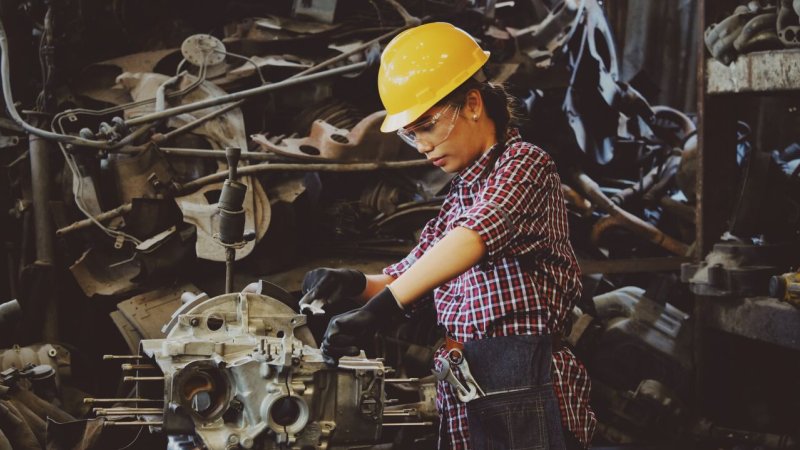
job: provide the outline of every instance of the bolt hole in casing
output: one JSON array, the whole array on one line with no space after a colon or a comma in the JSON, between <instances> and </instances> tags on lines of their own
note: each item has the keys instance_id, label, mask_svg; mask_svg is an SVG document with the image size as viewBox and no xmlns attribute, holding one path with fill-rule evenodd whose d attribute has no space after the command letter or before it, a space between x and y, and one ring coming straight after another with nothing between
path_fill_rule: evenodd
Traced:
<instances>
[{"instance_id":1,"label":"bolt hole in casing","mask_svg":"<svg viewBox=\"0 0 800 450\"><path fill-rule=\"evenodd\" d=\"M197 361L187 365L184 369L176 373L173 385L180 405L196 419L204 422L216 420L226 411L233 397L231 386L231 380L227 372L217 367L213 361Z\"/></svg>"},{"instance_id":2,"label":"bolt hole in casing","mask_svg":"<svg viewBox=\"0 0 800 450\"><path fill-rule=\"evenodd\" d=\"M306 402L300 397L296 396L278 395L266 397L262 405L262 417L266 417L268 426L277 433L285 433L294 434L298 433L304 429L308 423L309 417L309 408Z\"/></svg>"}]
</instances>

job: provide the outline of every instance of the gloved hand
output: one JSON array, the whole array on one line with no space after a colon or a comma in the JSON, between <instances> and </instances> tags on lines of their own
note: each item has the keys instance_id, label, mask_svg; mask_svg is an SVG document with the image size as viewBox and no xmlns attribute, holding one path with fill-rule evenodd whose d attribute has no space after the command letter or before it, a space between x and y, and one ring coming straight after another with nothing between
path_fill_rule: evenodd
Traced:
<instances>
[{"instance_id":1,"label":"gloved hand","mask_svg":"<svg viewBox=\"0 0 800 450\"><path fill-rule=\"evenodd\" d=\"M304 294L299 303L301 312L308 307L314 314L322 314L321 305L333 304L345 299L357 297L365 290L367 282L366 277L361 271L348 269L319 268L306 273L301 286L302 293ZM318 300L317 304L312 304Z\"/></svg>"},{"instance_id":2,"label":"gloved hand","mask_svg":"<svg viewBox=\"0 0 800 450\"><path fill-rule=\"evenodd\" d=\"M329 365L336 366L340 357L345 356L357 356L362 348L371 341L376 331L382 331L404 318L404 312L391 292L387 287L369 300L363 307L335 316L329 324L320 347L325 361Z\"/></svg>"}]
</instances>

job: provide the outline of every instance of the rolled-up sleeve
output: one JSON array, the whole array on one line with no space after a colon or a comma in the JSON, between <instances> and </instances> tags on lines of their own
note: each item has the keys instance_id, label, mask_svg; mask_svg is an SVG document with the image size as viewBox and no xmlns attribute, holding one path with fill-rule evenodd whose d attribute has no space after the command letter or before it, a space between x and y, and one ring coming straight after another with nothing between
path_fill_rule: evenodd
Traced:
<instances>
[{"instance_id":1,"label":"rolled-up sleeve","mask_svg":"<svg viewBox=\"0 0 800 450\"><path fill-rule=\"evenodd\" d=\"M560 183L553 183L550 175L555 173L552 162L545 152L539 151L534 154L525 154L505 160L492 174L487 180L476 202L454 219L454 225L476 231L485 243L489 260L501 255L515 240L518 236L523 235L527 241L536 236L535 224L541 218L548 205L547 197L556 184L560 190Z\"/></svg>"}]
</instances>

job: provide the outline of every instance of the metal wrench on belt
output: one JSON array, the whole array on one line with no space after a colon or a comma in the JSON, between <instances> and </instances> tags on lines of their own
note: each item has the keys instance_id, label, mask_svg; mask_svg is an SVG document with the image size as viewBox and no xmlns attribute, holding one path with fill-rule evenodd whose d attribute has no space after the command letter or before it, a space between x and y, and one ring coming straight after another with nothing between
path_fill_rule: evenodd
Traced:
<instances>
[{"instance_id":1,"label":"metal wrench on belt","mask_svg":"<svg viewBox=\"0 0 800 450\"><path fill-rule=\"evenodd\" d=\"M467 403L479 397L485 396L484 392L480 387L472 375L467 362L462 352L458 349L450 349L444 357L437 357L436 359L440 364L440 370L433 369L433 372L438 381L447 381L455 390L460 401ZM458 367L464 379L464 384L460 381L452 369L452 365Z\"/></svg>"}]
</instances>

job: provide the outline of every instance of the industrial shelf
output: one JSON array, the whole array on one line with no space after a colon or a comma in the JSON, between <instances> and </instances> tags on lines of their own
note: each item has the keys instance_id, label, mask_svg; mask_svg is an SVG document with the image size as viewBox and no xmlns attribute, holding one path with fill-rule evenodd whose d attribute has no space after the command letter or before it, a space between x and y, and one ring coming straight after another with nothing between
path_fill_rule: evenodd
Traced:
<instances>
[{"instance_id":1,"label":"industrial shelf","mask_svg":"<svg viewBox=\"0 0 800 450\"><path fill-rule=\"evenodd\" d=\"M757 52L741 55L728 66L712 58L706 59L706 92L711 95L735 93L764 93L800 90L800 49L777 50Z\"/></svg>"}]
</instances>

